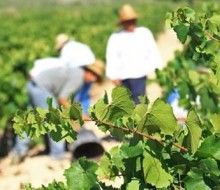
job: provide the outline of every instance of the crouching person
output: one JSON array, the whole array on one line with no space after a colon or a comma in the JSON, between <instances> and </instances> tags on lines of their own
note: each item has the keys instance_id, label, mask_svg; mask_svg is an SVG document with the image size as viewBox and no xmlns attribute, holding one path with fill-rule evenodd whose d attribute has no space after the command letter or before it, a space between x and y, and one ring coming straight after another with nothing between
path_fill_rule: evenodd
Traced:
<instances>
[{"instance_id":1,"label":"crouching person","mask_svg":"<svg viewBox=\"0 0 220 190\"><path fill-rule=\"evenodd\" d=\"M35 61L33 68L30 71L30 79L27 85L27 89L31 104L33 108L38 107L48 109L47 100L48 96L53 99L53 106L56 107L60 105L66 107L70 105L69 97L76 93L86 84L90 84L94 82L100 81L102 76L102 72L98 72L104 69L104 65L96 62L92 64L85 66L81 68L75 68L68 65L64 63L61 59L57 58L46 58ZM55 159L59 159L63 157L65 150L65 142L56 142L49 138L50 155ZM28 150L29 138L22 139L16 138L16 144L12 152L20 159L24 158Z\"/></svg>"}]
</instances>

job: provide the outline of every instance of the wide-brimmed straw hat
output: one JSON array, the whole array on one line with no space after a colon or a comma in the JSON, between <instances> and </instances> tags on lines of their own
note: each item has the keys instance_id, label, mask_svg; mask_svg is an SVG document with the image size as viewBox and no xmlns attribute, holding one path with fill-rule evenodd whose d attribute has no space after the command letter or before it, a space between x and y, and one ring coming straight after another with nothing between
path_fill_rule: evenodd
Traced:
<instances>
[{"instance_id":1,"label":"wide-brimmed straw hat","mask_svg":"<svg viewBox=\"0 0 220 190\"><path fill-rule=\"evenodd\" d=\"M105 66L103 62L101 60L97 59L96 59L94 63L89 65L84 66L84 68L92 72L97 75L101 80L103 76L105 71Z\"/></svg>"},{"instance_id":2,"label":"wide-brimmed straw hat","mask_svg":"<svg viewBox=\"0 0 220 190\"><path fill-rule=\"evenodd\" d=\"M119 11L119 23L122 23L126 21L132 20L136 20L138 17L137 13L136 12L130 4L126 4L122 6Z\"/></svg>"},{"instance_id":3,"label":"wide-brimmed straw hat","mask_svg":"<svg viewBox=\"0 0 220 190\"><path fill-rule=\"evenodd\" d=\"M69 36L67 34L61 33L62 34L58 34L55 40L55 48L56 50L60 50L63 46L69 39Z\"/></svg>"}]
</instances>

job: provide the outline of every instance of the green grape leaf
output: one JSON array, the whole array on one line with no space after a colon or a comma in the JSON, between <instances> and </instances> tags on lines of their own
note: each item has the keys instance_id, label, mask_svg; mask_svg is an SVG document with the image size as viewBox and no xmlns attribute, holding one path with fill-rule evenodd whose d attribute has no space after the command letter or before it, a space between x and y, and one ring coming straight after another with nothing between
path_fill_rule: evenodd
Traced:
<instances>
[{"instance_id":1,"label":"green grape leaf","mask_svg":"<svg viewBox=\"0 0 220 190\"><path fill-rule=\"evenodd\" d=\"M189 172L188 172L187 176L184 180L184 183L187 190L193 190L197 189L202 190L210 190L212 189L208 187L205 183L203 177L203 173L201 171L194 169Z\"/></svg>"},{"instance_id":2,"label":"green grape leaf","mask_svg":"<svg viewBox=\"0 0 220 190\"><path fill-rule=\"evenodd\" d=\"M104 121L109 119L109 106L105 104L103 100L101 100L103 99L99 100L95 106L95 110L94 108L96 118L101 121Z\"/></svg>"},{"instance_id":3,"label":"green grape leaf","mask_svg":"<svg viewBox=\"0 0 220 190\"><path fill-rule=\"evenodd\" d=\"M220 175L220 171L218 167L218 163L212 158L208 158L206 159L202 159L199 164L199 167L204 173L208 173L218 176Z\"/></svg>"},{"instance_id":4,"label":"green grape leaf","mask_svg":"<svg viewBox=\"0 0 220 190\"><path fill-rule=\"evenodd\" d=\"M207 88L202 88L204 89L201 89L199 93L200 95L200 101L203 109L207 110L208 111L213 112L217 111L216 106L216 105L213 98Z\"/></svg>"},{"instance_id":5,"label":"green grape leaf","mask_svg":"<svg viewBox=\"0 0 220 190\"><path fill-rule=\"evenodd\" d=\"M118 147L114 147L109 151L111 152L107 153L103 156L102 157L99 163L99 167L96 173L98 177L98 179L102 180L106 180L106 179L110 180L114 180L116 176L121 170L125 170L125 164L123 160L124 159L124 155L121 153L121 149Z\"/></svg>"},{"instance_id":6,"label":"green grape leaf","mask_svg":"<svg viewBox=\"0 0 220 190\"><path fill-rule=\"evenodd\" d=\"M23 116L26 114L19 112L18 111L13 119L13 129L14 129L16 134L21 138L24 138L24 132L25 132L24 128L27 124L25 119L23 118L27 116Z\"/></svg>"},{"instance_id":7,"label":"green grape leaf","mask_svg":"<svg viewBox=\"0 0 220 190\"><path fill-rule=\"evenodd\" d=\"M140 155L143 154L143 145L141 141L139 141L139 143L135 145L125 144L124 143L121 147L121 154L122 154L124 158L132 158Z\"/></svg>"},{"instance_id":8,"label":"green grape leaf","mask_svg":"<svg viewBox=\"0 0 220 190\"><path fill-rule=\"evenodd\" d=\"M126 88L122 87L117 87L113 89L112 94L112 101L109 103L108 103L106 95L105 96L105 97L98 101L94 106L92 110L92 111L98 120L103 121L115 121L123 116L127 115L132 114L132 113L134 109L134 104L132 100L131 99L131 95L129 91Z\"/></svg>"},{"instance_id":9,"label":"green grape leaf","mask_svg":"<svg viewBox=\"0 0 220 190\"><path fill-rule=\"evenodd\" d=\"M186 41L189 30L189 26L185 24L181 23L177 25L174 27L174 30L177 34L178 39L183 43L185 43L185 41Z\"/></svg>"},{"instance_id":10,"label":"green grape leaf","mask_svg":"<svg viewBox=\"0 0 220 190\"><path fill-rule=\"evenodd\" d=\"M220 26L220 15L213 15L210 19L209 17L209 21L218 26Z\"/></svg>"},{"instance_id":11,"label":"green grape leaf","mask_svg":"<svg viewBox=\"0 0 220 190\"><path fill-rule=\"evenodd\" d=\"M114 147L109 151L111 152L109 152L111 156L111 160L112 164L118 168L119 169L125 169L124 163L123 160L124 158L120 151L119 147Z\"/></svg>"},{"instance_id":12,"label":"green grape leaf","mask_svg":"<svg viewBox=\"0 0 220 190\"><path fill-rule=\"evenodd\" d=\"M218 137L213 135L211 136L210 136L204 139L204 140L201 145L197 151L197 155L202 158L206 158L211 157L217 160L220 160L220 148L219 150L220 144L220 137Z\"/></svg>"},{"instance_id":13,"label":"green grape leaf","mask_svg":"<svg viewBox=\"0 0 220 190\"><path fill-rule=\"evenodd\" d=\"M147 115L147 120L145 124L145 126L155 126L159 128L161 132L162 133L168 135L173 135L174 131L176 131L177 127L177 122L172 110L171 106L163 102L162 100L158 99L154 102L150 112Z\"/></svg>"},{"instance_id":14,"label":"green grape leaf","mask_svg":"<svg viewBox=\"0 0 220 190\"><path fill-rule=\"evenodd\" d=\"M50 110L53 106L53 99L51 98L47 98L48 109L49 108Z\"/></svg>"},{"instance_id":15,"label":"green grape leaf","mask_svg":"<svg viewBox=\"0 0 220 190\"><path fill-rule=\"evenodd\" d=\"M198 85L200 82L199 74L195 71L191 70L188 72L189 78L191 81L193 85Z\"/></svg>"},{"instance_id":16,"label":"green grape leaf","mask_svg":"<svg viewBox=\"0 0 220 190\"><path fill-rule=\"evenodd\" d=\"M63 118L64 115L65 117L65 110L61 110L57 109L51 107L49 110L45 110L41 108L39 108L28 110L22 113L17 113L13 120L14 121L13 126L15 130L16 134L17 134L22 138L23 138L25 134L29 137L31 138L35 137L39 137L47 133L48 133L51 138L55 141L59 141L64 139L70 142L76 139L76 131L74 131L71 125L71 122L69 118Z\"/></svg>"},{"instance_id":17,"label":"green grape leaf","mask_svg":"<svg viewBox=\"0 0 220 190\"><path fill-rule=\"evenodd\" d=\"M117 119L125 115L127 115L132 114L132 113L134 109L134 103L131 98L131 94L128 89L127 89L124 87L117 87L113 89L112 94L112 101L110 105L110 117L112 120Z\"/></svg>"},{"instance_id":18,"label":"green grape leaf","mask_svg":"<svg viewBox=\"0 0 220 190\"><path fill-rule=\"evenodd\" d=\"M199 146L200 140L202 133L201 124L200 120L198 116L194 110L191 110L188 114L186 122L186 125L188 129L188 135L186 137L187 147L189 147L190 148L192 153L194 154L197 150Z\"/></svg>"},{"instance_id":19,"label":"green grape leaf","mask_svg":"<svg viewBox=\"0 0 220 190\"><path fill-rule=\"evenodd\" d=\"M160 188L167 187L173 182L173 177L162 168L162 165L160 161L156 158L150 155L150 154L146 152L144 153L143 166L145 183L148 183L156 187L156 188Z\"/></svg>"},{"instance_id":20,"label":"green grape leaf","mask_svg":"<svg viewBox=\"0 0 220 190\"><path fill-rule=\"evenodd\" d=\"M146 104L140 104L136 105L136 106L134 110L134 114L139 116L140 118L145 117L146 117L146 113L148 112L148 105Z\"/></svg>"},{"instance_id":21,"label":"green grape leaf","mask_svg":"<svg viewBox=\"0 0 220 190\"><path fill-rule=\"evenodd\" d=\"M210 117L210 121L214 129L215 133L220 133L220 115L216 114L212 114Z\"/></svg>"},{"instance_id":22,"label":"green grape leaf","mask_svg":"<svg viewBox=\"0 0 220 190\"><path fill-rule=\"evenodd\" d=\"M195 11L192 9L188 7L186 7L179 9L178 12L180 10L180 12L183 12L185 16L186 21L189 21L187 22L192 21L195 19Z\"/></svg>"},{"instance_id":23,"label":"green grape leaf","mask_svg":"<svg viewBox=\"0 0 220 190\"><path fill-rule=\"evenodd\" d=\"M69 113L70 119L77 120L78 120L81 126L82 126L84 122L83 123L82 116L82 109L80 104L75 102L73 103L72 103L69 109Z\"/></svg>"},{"instance_id":24,"label":"green grape leaf","mask_svg":"<svg viewBox=\"0 0 220 190\"><path fill-rule=\"evenodd\" d=\"M147 118L146 118L148 111L148 105L146 104L142 104L144 103L136 105L136 107L135 107L133 115L135 116L133 116L135 120L135 121L137 124L137 129L141 129L139 130L143 129L145 123Z\"/></svg>"},{"instance_id":25,"label":"green grape leaf","mask_svg":"<svg viewBox=\"0 0 220 190\"><path fill-rule=\"evenodd\" d=\"M101 121L103 121L107 120L109 116L108 112L108 108L109 106L103 97L102 99L98 100L98 101L93 107L93 109L91 109L90 115L93 116L93 113L97 119Z\"/></svg>"},{"instance_id":26,"label":"green grape leaf","mask_svg":"<svg viewBox=\"0 0 220 190\"><path fill-rule=\"evenodd\" d=\"M97 178L101 180L110 179L114 179L114 175L112 178L112 174L113 170L112 172L111 156L107 153L103 156L102 157L99 162L99 166L96 172L96 175L99 177Z\"/></svg>"},{"instance_id":27,"label":"green grape leaf","mask_svg":"<svg viewBox=\"0 0 220 190\"><path fill-rule=\"evenodd\" d=\"M138 179L132 179L131 182L128 183L126 189L127 190L138 190L140 186L140 183Z\"/></svg>"},{"instance_id":28,"label":"green grape leaf","mask_svg":"<svg viewBox=\"0 0 220 190\"><path fill-rule=\"evenodd\" d=\"M48 113L47 114L47 120L49 123L53 123L54 125L58 125L60 122L61 121L60 114L59 110L55 108L50 108Z\"/></svg>"},{"instance_id":29,"label":"green grape leaf","mask_svg":"<svg viewBox=\"0 0 220 190\"><path fill-rule=\"evenodd\" d=\"M38 107L37 106L36 110L39 115L39 116L41 119L41 121L45 119L46 117L47 112L48 114L48 110Z\"/></svg>"},{"instance_id":30,"label":"green grape leaf","mask_svg":"<svg viewBox=\"0 0 220 190\"><path fill-rule=\"evenodd\" d=\"M139 96L139 100L140 104L148 105L149 104L149 100L147 96Z\"/></svg>"},{"instance_id":31,"label":"green grape leaf","mask_svg":"<svg viewBox=\"0 0 220 190\"><path fill-rule=\"evenodd\" d=\"M98 166L96 163L89 161L84 158L82 158L77 161L78 162L73 163L69 169L65 170L64 176L66 177L68 189L81 190L86 190L96 188L98 189L97 178L96 174L95 173L98 167Z\"/></svg>"}]
</instances>

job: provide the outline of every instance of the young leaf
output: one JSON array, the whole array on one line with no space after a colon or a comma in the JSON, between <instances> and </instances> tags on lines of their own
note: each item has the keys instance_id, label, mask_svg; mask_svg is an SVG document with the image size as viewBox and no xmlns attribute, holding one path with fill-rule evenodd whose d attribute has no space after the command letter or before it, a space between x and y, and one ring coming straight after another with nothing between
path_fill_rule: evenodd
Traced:
<instances>
[{"instance_id":1,"label":"young leaf","mask_svg":"<svg viewBox=\"0 0 220 190\"><path fill-rule=\"evenodd\" d=\"M155 101L151 109L150 113L148 113L147 118L147 122L146 120L145 126L154 126L158 127L161 131L161 133L168 135L173 135L174 131L176 131L177 127L177 124L176 119L173 113L171 106L163 102L163 101L159 99Z\"/></svg>"},{"instance_id":2,"label":"young leaf","mask_svg":"<svg viewBox=\"0 0 220 190\"><path fill-rule=\"evenodd\" d=\"M81 190L86 190L96 188L98 189L97 178L96 174L95 173L97 169L98 165L96 163L89 161L84 158L82 158L75 163L71 164L73 165L68 169L66 170L64 174L67 180L67 183L68 189Z\"/></svg>"},{"instance_id":3,"label":"young leaf","mask_svg":"<svg viewBox=\"0 0 220 190\"><path fill-rule=\"evenodd\" d=\"M220 15L214 15L210 18L208 19L214 24L218 26L220 26Z\"/></svg>"},{"instance_id":4,"label":"young leaf","mask_svg":"<svg viewBox=\"0 0 220 190\"><path fill-rule=\"evenodd\" d=\"M109 117L108 110L108 106L109 108L108 104L105 103L104 99L100 99L94 106L92 110L92 111L95 115L98 120L103 121L107 120Z\"/></svg>"},{"instance_id":5,"label":"young leaf","mask_svg":"<svg viewBox=\"0 0 220 190\"><path fill-rule=\"evenodd\" d=\"M132 145L127 144L123 144L121 147L121 154L122 154L124 158L132 158L140 155L143 154L143 145L141 141L137 144L132 146Z\"/></svg>"},{"instance_id":6,"label":"young leaf","mask_svg":"<svg viewBox=\"0 0 220 190\"><path fill-rule=\"evenodd\" d=\"M220 133L220 115L216 114L214 114L210 116L210 121L214 129L215 133Z\"/></svg>"},{"instance_id":7,"label":"young leaf","mask_svg":"<svg viewBox=\"0 0 220 190\"><path fill-rule=\"evenodd\" d=\"M100 180L104 180L106 179L110 180L116 178L113 176L112 178L112 174L113 170L112 172L111 156L107 153L103 156L102 155L101 161L100 159L98 170L97 168L96 174Z\"/></svg>"},{"instance_id":8,"label":"young leaf","mask_svg":"<svg viewBox=\"0 0 220 190\"><path fill-rule=\"evenodd\" d=\"M51 98L47 98L48 109L49 108L50 110L53 106L53 99Z\"/></svg>"},{"instance_id":9,"label":"young leaf","mask_svg":"<svg viewBox=\"0 0 220 190\"><path fill-rule=\"evenodd\" d=\"M200 101L203 109L204 109L210 112L215 112L217 111L216 104L213 98L210 93L208 88L205 88L201 89L199 93L200 93Z\"/></svg>"},{"instance_id":10,"label":"young leaf","mask_svg":"<svg viewBox=\"0 0 220 190\"><path fill-rule=\"evenodd\" d=\"M123 156L120 151L119 147L113 147L110 151L112 165L113 164L118 170L122 169L124 170L125 168L123 160L124 159Z\"/></svg>"},{"instance_id":11,"label":"young leaf","mask_svg":"<svg viewBox=\"0 0 220 190\"><path fill-rule=\"evenodd\" d=\"M139 129L139 130L143 129L143 127L146 121L147 117L146 118L148 111L148 105L146 104L141 103L141 104L136 105L135 110L134 108L134 113L133 113L135 121L137 124L137 129Z\"/></svg>"},{"instance_id":12,"label":"young leaf","mask_svg":"<svg viewBox=\"0 0 220 190\"><path fill-rule=\"evenodd\" d=\"M205 183L203 179L203 175L201 171L195 169L188 172L187 176L184 180L184 183L187 190L196 190L194 189L203 190L210 190L212 189L208 187Z\"/></svg>"},{"instance_id":13,"label":"young leaf","mask_svg":"<svg viewBox=\"0 0 220 190\"><path fill-rule=\"evenodd\" d=\"M208 159L204 159L200 161L199 168L201 168L204 173L208 173L218 176L220 175L220 171L218 167L218 163L212 158L206 158Z\"/></svg>"},{"instance_id":14,"label":"young leaf","mask_svg":"<svg viewBox=\"0 0 220 190\"><path fill-rule=\"evenodd\" d=\"M195 11L192 9L188 7L185 7L182 9L187 18L186 19L187 21L191 21L189 20L193 21L195 18Z\"/></svg>"},{"instance_id":15,"label":"young leaf","mask_svg":"<svg viewBox=\"0 0 220 190\"><path fill-rule=\"evenodd\" d=\"M131 93L124 87L117 87L113 89L112 94L112 105L119 107L124 111L129 114L131 114L134 108L134 103L131 98Z\"/></svg>"},{"instance_id":16,"label":"young leaf","mask_svg":"<svg viewBox=\"0 0 220 190\"><path fill-rule=\"evenodd\" d=\"M167 187L173 182L173 177L162 168L162 165L160 161L156 158L150 155L150 154L146 152L144 153L143 166L145 183L148 183L156 187L156 188L160 188Z\"/></svg>"},{"instance_id":17,"label":"young leaf","mask_svg":"<svg viewBox=\"0 0 220 190\"><path fill-rule=\"evenodd\" d=\"M200 81L200 78L198 77L200 77L198 73L198 72L191 70L189 70L188 73L189 78L193 85L198 85Z\"/></svg>"},{"instance_id":18,"label":"young leaf","mask_svg":"<svg viewBox=\"0 0 220 190\"><path fill-rule=\"evenodd\" d=\"M77 120L78 120L81 126L83 125L82 114L82 109L80 104L75 102L73 103L72 103L69 109L69 113L70 119Z\"/></svg>"},{"instance_id":19,"label":"young leaf","mask_svg":"<svg viewBox=\"0 0 220 190\"><path fill-rule=\"evenodd\" d=\"M208 137L202 142L202 144L201 145L197 151L197 155L202 158L206 158L210 157L214 158L218 160L220 160L220 148L219 150L220 144L220 137L218 137L213 135Z\"/></svg>"},{"instance_id":20,"label":"young leaf","mask_svg":"<svg viewBox=\"0 0 220 190\"><path fill-rule=\"evenodd\" d=\"M192 153L194 154L197 150L199 146L200 139L202 134L201 124L200 120L198 116L194 110L191 110L188 114L186 122L186 125L188 129L188 134L185 139L189 148L190 148Z\"/></svg>"},{"instance_id":21,"label":"young leaf","mask_svg":"<svg viewBox=\"0 0 220 190\"><path fill-rule=\"evenodd\" d=\"M113 89L112 94L112 101L110 105L110 110L109 108L110 116L111 120L113 121L125 115L127 115L132 114L132 113L134 109L134 103L131 98L131 93L124 87L117 87Z\"/></svg>"},{"instance_id":22,"label":"young leaf","mask_svg":"<svg viewBox=\"0 0 220 190\"><path fill-rule=\"evenodd\" d=\"M92 111L95 115L98 120L103 121L113 121L113 122L125 115L128 115L132 113L134 108L134 104L132 100L131 99L131 95L129 91L126 88L122 87L117 87L113 89L112 94L112 99L111 103L108 103L106 95L105 96L105 97L98 101L94 106Z\"/></svg>"},{"instance_id":23,"label":"young leaf","mask_svg":"<svg viewBox=\"0 0 220 190\"><path fill-rule=\"evenodd\" d=\"M185 41L186 41L189 30L189 26L185 24L181 23L180 24L175 26L174 29L174 30L177 34L178 39L183 43L185 43Z\"/></svg>"},{"instance_id":24,"label":"young leaf","mask_svg":"<svg viewBox=\"0 0 220 190\"><path fill-rule=\"evenodd\" d=\"M140 185L140 183L138 179L134 179L130 182L129 182L126 188L126 190L138 190Z\"/></svg>"}]
</instances>

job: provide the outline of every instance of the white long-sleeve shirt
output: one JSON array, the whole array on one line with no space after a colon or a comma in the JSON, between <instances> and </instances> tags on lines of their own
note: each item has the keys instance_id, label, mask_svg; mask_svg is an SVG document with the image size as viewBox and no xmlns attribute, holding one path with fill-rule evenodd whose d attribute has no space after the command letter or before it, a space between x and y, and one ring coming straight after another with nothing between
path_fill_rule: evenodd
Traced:
<instances>
[{"instance_id":1,"label":"white long-sleeve shirt","mask_svg":"<svg viewBox=\"0 0 220 190\"><path fill-rule=\"evenodd\" d=\"M77 91L83 84L83 70L80 68L75 68L64 63L58 58L48 57L50 58L43 58L35 61L33 67L30 71L31 80L35 82L38 86L43 88L45 89L55 96L59 98L67 98Z\"/></svg>"},{"instance_id":2,"label":"white long-sleeve shirt","mask_svg":"<svg viewBox=\"0 0 220 190\"><path fill-rule=\"evenodd\" d=\"M74 68L91 64L95 62L95 56L90 47L85 44L72 40L71 40L67 42L61 50L60 57L61 60L68 65L74 67Z\"/></svg>"},{"instance_id":3,"label":"white long-sleeve shirt","mask_svg":"<svg viewBox=\"0 0 220 190\"><path fill-rule=\"evenodd\" d=\"M137 27L134 32L128 32L123 30L112 34L108 40L106 56L107 61L106 70L106 74L110 79L115 80L119 79L120 80L126 79L137 78L145 76L153 72L157 68L162 68L162 61L158 50L153 36L150 30L144 27Z\"/></svg>"}]
</instances>

